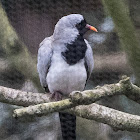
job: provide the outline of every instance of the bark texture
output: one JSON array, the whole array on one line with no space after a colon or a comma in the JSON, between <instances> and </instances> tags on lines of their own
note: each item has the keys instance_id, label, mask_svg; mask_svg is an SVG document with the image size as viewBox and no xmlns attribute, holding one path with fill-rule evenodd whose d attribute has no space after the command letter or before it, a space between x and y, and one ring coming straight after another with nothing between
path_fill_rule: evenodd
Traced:
<instances>
[{"instance_id":1,"label":"bark texture","mask_svg":"<svg viewBox=\"0 0 140 140\"><path fill-rule=\"evenodd\" d=\"M123 130L125 130L135 132L140 132L140 116L130 114L119 111L100 105L93 103L94 102L102 98L109 96L125 94L127 97L139 103L140 95L140 88L136 86L131 83L130 82L128 77L123 77L123 78L120 82L115 84L105 85L103 87L99 87L99 86L92 90L82 91L84 92L78 92L76 91L70 94L70 98L69 99L65 99L61 101L55 102L51 102L51 101L48 94L37 93L25 92L18 90L8 88L4 87L0 87L0 102L2 102L15 105L23 106L26 108L22 108L14 110L14 112L13 116L17 118L21 117L38 116L47 115L47 114L60 111L70 113L84 118L93 120L110 125L111 126L116 129ZM91 105L86 105L89 104ZM33 106L28 106L31 105Z\"/></svg>"}]
</instances>

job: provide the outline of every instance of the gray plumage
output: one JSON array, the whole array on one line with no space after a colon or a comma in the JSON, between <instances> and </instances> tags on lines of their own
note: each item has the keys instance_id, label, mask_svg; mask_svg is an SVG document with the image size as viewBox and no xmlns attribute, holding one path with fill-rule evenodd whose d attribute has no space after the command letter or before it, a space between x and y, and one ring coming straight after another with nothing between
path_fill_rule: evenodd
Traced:
<instances>
[{"instance_id":1,"label":"gray plumage","mask_svg":"<svg viewBox=\"0 0 140 140\"><path fill-rule=\"evenodd\" d=\"M45 87L48 85L48 87L51 93L54 93L55 91L59 91L64 94L68 94L75 90L83 90L85 86L87 78L87 73L85 67L84 62L86 62L88 67L89 77L92 72L94 64L93 61L93 56L91 47L85 39L85 41L87 45L86 56L85 54L85 59L80 60L77 64L70 66L72 65L67 64L63 58L62 59L61 53L63 49L66 49L64 44L60 44L60 46L59 47L59 43L53 42L53 36L46 38L40 45L40 47L38 53L38 62L37 67L40 79L41 84L44 88ZM56 44L55 45L55 46L52 45Z\"/></svg>"},{"instance_id":2,"label":"gray plumage","mask_svg":"<svg viewBox=\"0 0 140 140\"><path fill-rule=\"evenodd\" d=\"M82 16L78 14L72 14L69 19L68 16L61 18L58 22L55 27L54 34L50 37L45 38L40 44L40 47L38 51L38 60L37 67L40 79L41 85L45 88L48 84L48 87L51 93L54 93L55 91L59 91L64 94L68 94L75 90L83 90L85 86L87 78L87 74L84 63L86 62L88 67L89 77L93 69L94 64L92 50L90 45L89 45L87 40L85 40L87 47L85 58L80 60L77 64L73 65L69 65L62 57L61 52L66 50L67 49L65 43L71 43L77 36L79 34L77 29L76 29L74 25L75 25L83 19L83 16Z\"/></svg>"},{"instance_id":3,"label":"gray plumage","mask_svg":"<svg viewBox=\"0 0 140 140\"><path fill-rule=\"evenodd\" d=\"M69 94L73 91L80 91L84 90L87 80L90 76L92 72L94 65L92 49L87 40L83 39L85 46L86 44L86 51L84 57L81 59L76 63L72 65L68 64L67 62L62 55L62 52L65 52L68 48L67 49L67 44L72 44L76 39L79 35L79 31L76 27L77 24L84 20L83 16L78 14L72 14L61 18L56 25L55 28L53 35L50 37L45 38L40 44L40 47L38 51L38 58L37 69L38 71L41 84L44 88L48 86L49 91L52 93L58 92L62 93L63 96L67 96ZM85 66L86 63L86 68Z\"/></svg>"}]
</instances>

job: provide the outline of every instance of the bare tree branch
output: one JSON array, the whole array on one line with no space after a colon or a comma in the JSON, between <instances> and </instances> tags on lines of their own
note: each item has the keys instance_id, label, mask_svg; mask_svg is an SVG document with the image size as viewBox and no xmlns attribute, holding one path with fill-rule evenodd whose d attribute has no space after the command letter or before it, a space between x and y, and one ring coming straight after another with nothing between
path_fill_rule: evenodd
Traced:
<instances>
[{"instance_id":1,"label":"bare tree branch","mask_svg":"<svg viewBox=\"0 0 140 140\"><path fill-rule=\"evenodd\" d=\"M19 109L15 111L15 116L18 117L24 115L30 114L34 115L33 111L37 111L39 116L39 113L43 115L46 114L54 112L59 111L66 109L82 104L90 104L104 97L108 96L124 94L135 101L140 102L140 88L130 83L129 79L130 78L126 77L118 83L116 84L104 85L103 87L99 87L99 86L92 90L87 90L82 92L76 91L70 94L70 96L71 100L68 100L68 99L57 102L53 102L46 104L46 102L49 102L51 101L48 95L39 93L24 92L17 90L12 89L3 87L0 87L0 101L3 102L17 105L26 106L42 103L44 103L45 101L45 104L29 107L31 109L26 108L22 109ZM41 110L40 112L39 110L40 108ZM32 109L32 114L31 112ZM38 111L37 110L38 107Z\"/></svg>"},{"instance_id":2,"label":"bare tree branch","mask_svg":"<svg viewBox=\"0 0 140 140\"><path fill-rule=\"evenodd\" d=\"M71 99L73 103L76 103L80 105L85 104L89 104L94 102L98 100L107 96L111 96L124 94L125 95L130 99L140 104L140 89L139 87L135 85L130 82L130 78L125 76L124 77L123 75L122 80L119 81L119 83L107 85L101 86L103 87L98 86L92 90L86 90L82 92L76 91L71 93L70 96Z\"/></svg>"},{"instance_id":3,"label":"bare tree branch","mask_svg":"<svg viewBox=\"0 0 140 140\"><path fill-rule=\"evenodd\" d=\"M24 116L39 116L58 111L63 111L69 113L74 114L81 117L93 120L100 122L105 123L117 129L122 130L126 130L136 132L140 132L140 116L133 115L119 111L106 107L97 104L85 105L76 106L79 104L89 104L98 100L104 97L109 96L124 94L128 96L130 98L136 100L136 97L139 99L140 97L140 88L130 83L129 78L127 77L123 77L125 78L118 83L117 84L105 85L102 87L98 87L92 90L89 90L81 92L75 92L71 93L70 98L71 99L66 99L58 102L44 103L46 102L50 102L49 95L40 93L23 92L23 91L8 88L4 87L0 87L0 102L23 106L26 107L27 108L16 109L14 113L15 117ZM30 105L36 105L34 106L29 106ZM70 109L68 109L72 107L74 108ZM39 103L43 103L44 104L39 104ZM139 103L138 99L137 102ZM129 96L132 95L134 96Z\"/></svg>"},{"instance_id":4,"label":"bare tree branch","mask_svg":"<svg viewBox=\"0 0 140 140\"><path fill-rule=\"evenodd\" d=\"M135 132L140 132L140 116L134 115L133 115L119 111L100 105L94 103L90 105L81 105L68 110L63 111L69 113L70 113L80 117L88 119L97 121L103 123L107 124L116 129L123 130L125 130ZM60 103L56 102L52 103L52 104L52 106L49 105L47 106L47 103L42 104L37 105L32 108L33 106L21 109L17 109L14 111L14 115L20 115L17 117L21 116L28 117L34 115L34 116L36 115L38 116L43 115L42 112L42 110L47 109L45 110L49 112L44 112L44 116L45 115L51 112L57 111L56 107ZM69 107L69 101L67 98L64 102L64 104L62 104L63 108L66 108L68 104ZM56 105L55 108L54 105L55 105ZM49 104L51 104L51 103L48 103ZM71 105L72 107L72 102ZM13 116L16 117L18 116ZM27 110L28 108L28 112Z\"/></svg>"},{"instance_id":5,"label":"bare tree branch","mask_svg":"<svg viewBox=\"0 0 140 140\"><path fill-rule=\"evenodd\" d=\"M0 86L0 102L1 102L14 105L22 106L26 107L30 105L33 105L41 103L50 102L49 97L49 95L48 94L38 93L27 92L13 89L11 88L5 88L7 87Z\"/></svg>"},{"instance_id":6,"label":"bare tree branch","mask_svg":"<svg viewBox=\"0 0 140 140\"><path fill-rule=\"evenodd\" d=\"M73 108L66 112L68 112L74 114L77 116L92 120L94 120L102 123L107 124L116 129L121 130L125 130L133 132L137 132L140 133L140 116L134 115L133 115L119 111L100 105L94 103L90 105L84 105L78 106L74 108Z\"/></svg>"},{"instance_id":7,"label":"bare tree branch","mask_svg":"<svg viewBox=\"0 0 140 140\"><path fill-rule=\"evenodd\" d=\"M104 85L106 86L100 87L98 85L98 87L92 90L87 90L82 92L78 91L75 91L70 94L70 99L67 99L56 102L46 103L36 105L27 107L26 108L16 109L13 116L17 118L20 117L24 117L28 115L31 116L38 115L36 116L46 115L53 112L60 111L74 107L78 105L90 104L104 97L109 96L115 95L119 95L125 92L126 88L126 82L124 85L124 83L126 80L127 79L127 83L129 80L127 77L126 79L123 80L116 84Z\"/></svg>"}]
</instances>

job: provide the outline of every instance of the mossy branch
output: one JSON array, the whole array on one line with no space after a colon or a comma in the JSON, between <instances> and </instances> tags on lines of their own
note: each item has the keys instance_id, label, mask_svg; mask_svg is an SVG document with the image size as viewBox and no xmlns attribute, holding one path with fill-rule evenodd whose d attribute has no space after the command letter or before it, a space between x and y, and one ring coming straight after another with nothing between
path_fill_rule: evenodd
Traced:
<instances>
[{"instance_id":1,"label":"mossy branch","mask_svg":"<svg viewBox=\"0 0 140 140\"><path fill-rule=\"evenodd\" d=\"M99 86L92 90L89 90L81 92L77 92L77 91L70 94L70 98L69 99L65 99L61 101L55 102L51 102L50 97L48 94L37 93L25 92L18 90L8 88L4 87L0 87L0 102L8 103L11 104L16 105L23 106L26 108L16 109L14 112L14 117L16 117L39 116L45 115L49 113L55 112L59 112L60 111L69 113L85 118L93 120L100 122L105 123L117 129L122 130L126 130L136 132L140 132L140 116L133 115L119 111L99 105L94 103L93 105L92 103L102 98L109 96L119 95L124 94L128 97L139 103L140 95L140 88L130 83L129 78L127 77L123 77L123 78L120 82L115 84L105 85L103 87L99 87ZM34 106L29 106L29 105L33 105ZM88 104L92 105L86 105Z\"/></svg>"},{"instance_id":2,"label":"mossy branch","mask_svg":"<svg viewBox=\"0 0 140 140\"><path fill-rule=\"evenodd\" d=\"M60 111L74 107L78 105L87 105L99 100L105 97L110 96L125 94L127 97L137 102L138 103L140 103L140 88L136 86L131 83L128 77L123 77L123 78L119 83L107 85L100 87L99 86L92 90L86 90L82 92L78 91L73 91L75 92L70 93L69 99L62 100L57 102L46 103L40 104L34 106L30 106L25 108L17 109L14 112L14 116L17 117L25 116L30 115L38 115L36 116L46 115L53 112Z\"/></svg>"},{"instance_id":3,"label":"mossy branch","mask_svg":"<svg viewBox=\"0 0 140 140\"><path fill-rule=\"evenodd\" d=\"M130 114L126 113L113 109L100 105L94 103L90 105L86 105L78 106L67 111L68 112L77 116L85 118L90 120L94 120L101 123L107 124L114 128L116 130L124 130L132 132L136 132L140 133L140 116Z\"/></svg>"}]
</instances>

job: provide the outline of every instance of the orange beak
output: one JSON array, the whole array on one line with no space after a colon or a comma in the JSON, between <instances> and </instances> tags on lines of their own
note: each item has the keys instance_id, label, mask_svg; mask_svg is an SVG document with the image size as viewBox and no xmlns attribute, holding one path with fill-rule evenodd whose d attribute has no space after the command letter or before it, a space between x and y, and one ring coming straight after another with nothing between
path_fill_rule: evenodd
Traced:
<instances>
[{"instance_id":1,"label":"orange beak","mask_svg":"<svg viewBox=\"0 0 140 140\"><path fill-rule=\"evenodd\" d=\"M96 28L88 24L87 23L86 28L87 28L96 32L98 32Z\"/></svg>"}]
</instances>

